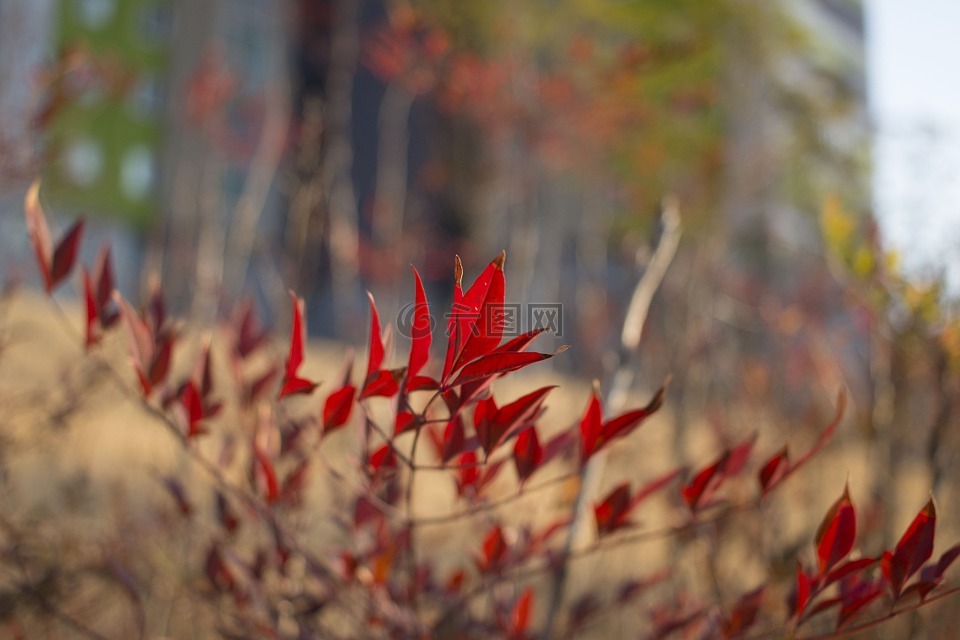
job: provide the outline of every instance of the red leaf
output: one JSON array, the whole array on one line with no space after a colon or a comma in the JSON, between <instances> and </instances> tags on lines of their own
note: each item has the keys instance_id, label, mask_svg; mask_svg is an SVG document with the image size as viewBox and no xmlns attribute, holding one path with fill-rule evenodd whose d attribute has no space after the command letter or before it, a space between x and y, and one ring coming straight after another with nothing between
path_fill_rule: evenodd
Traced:
<instances>
[{"instance_id":1,"label":"red leaf","mask_svg":"<svg viewBox=\"0 0 960 640\"><path fill-rule=\"evenodd\" d=\"M723 638L731 638L741 634L748 630L754 623L764 596L765 587L761 586L754 590L745 594L738 600L729 616L723 621Z\"/></svg>"},{"instance_id":2,"label":"red leaf","mask_svg":"<svg viewBox=\"0 0 960 640\"><path fill-rule=\"evenodd\" d=\"M773 456L764 464L759 473L758 477L761 487L762 495L766 495L772 488L776 484L786 475L790 465L788 449L785 445L780 451Z\"/></svg>"},{"instance_id":3,"label":"red leaf","mask_svg":"<svg viewBox=\"0 0 960 640\"><path fill-rule=\"evenodd\" d=\"M518 476L522 484L537 470L544 460L544 453L538 438L536 428L531 426L530 428L520 432L516 440L514 451L514 460Z\"/></svg>"},{"instance_id":4,"label":"red leaf","mask_svg":"<svg viewBox=\"0 0 960 640\"><path fill-rule=\"evenodd\" d=\"M861 559L851 560L844 563L829 573L823 582L823 588L837 581L854 575L872 566L878 562L881 558L859 558Z\"/></svg>"},{"instance_id":5,"label":"red leaf","mask_svg":"<svg viewBox=\"0 0 960 640\"><path fill-rule=\"evenodd\" d=\"M614 531L624 525L630 509L630 490L629 483L621 483L598 504L594 506L594 511L598 532L600 536Z\"/></svg>"},{"instance_id":6,"label":"red leaf","mask_svg":"<svg viewBox=\"0 0 960 640\"><path fill-rule=\"evenodd\" d=\"M712 464L696 474L690 482L681 488L681 494L691 511L695 512L709 503L710 499L726 479L739 473L745 465L753 446L755 438L754 438L725 452Z\"/></svg>"},{"instance_id":7,"label":"red leaf","mask_svg":"<svg viewBox=\"0 0 960 640\"><path fill-rule=\"evenodd\" d=\"M508 550L508 546L500 526L496 524L488 533L484 539L482 547L482 554L477 560L477 565L481 573L488 573L499 569L502 565L506 557Z\"/></svg>"},{"instance_id":8,"label":"red leaf","mask_svg":"<svg viewBox=\"0 0 960 640\"><path fill-rule=\"evenodd\" d=\"M533 595L533 591L531 587L527 587L516 600L513 607L510 618L509 638L523 638L526 631L529 625L531 606Z\"/></svg>"},{"instance_id":9,"label":"red leaf","mask_svg":"<svg viewBox=\"0 0 960 640\"><path fill-rule=\"evenodd\" d=\"M95 300L89 275L85 267L82 272L86 314L85 341L85 348L88 350L100 340L98 325L99 315L98 306Z\"/></svg>"},{"instance_id":10,"label":"red leaf","mask_svg":"<svg viewBox=\"0 0 960 640\"><path fill-rule=\"evenodd\" d=\"M474 423L480 445L488 456L504 442L508 440L520 430L529 425L540 411L545 395L556 386L548 386L536 390L498 409L492 397L477 403L474 418Z\"/></svg>"},{"instance_id":11,"label":"red leaf","mask_svg":"<svg viewBox=\"0 0 960 640\"><path fill-rule=\"evenodd\" d=\"M529 331L514 338L504 343L490 353L522 352L540 335L547 330L542 328Z\"/></svg>"},{"instance_id":12,"label":"red leaf","mask_svg":"<svg viewBox=\"0 0 960 640\"><path fill-rule=\"evenodd\" d=\"M856 517L854 508L849 497L848 488L845 488L844 493L829 509L818 529L815 539L817 548L819 576L824 576L835 566L849 554L853 547L856 534Z\"/></svg>"},{"instance_id":13,"label":"red leaf","mask_svg":"<svg viewBox=\"0 0 960 640\"><path fill-rule=\"evenodd\" d=\"M83 233L84 221L80 218L68 230L54 251L50 273L50 280L48 293L67 277L75 264L79 250L79 244Z\"/></svg>"},{"instance_id":14,"label":"red leaf","mask_svg":"<svg viewBox=\"0 0 960 640\"><path fill-rule=\"evenodd\" d=\"M424 288L418 272L414 267L415 283L415 306L413 320L411 327L411 337L412 343L408 363L406 389L411 391L417 375L429 359L429 355L432 338L431 318Z\"/></svg>"},{"instance_id":15,"label":"red leaf","mask_svg":"<svg viewBox=\"0 0 960 640\"><path fill-rule=\"evenodd\" d=\"M93 278L96 283L96 299L99 321L104 329L111 327L118 319L118 312L113 303L114 279L109 245L104 245L98 255Z\"/></svg>"},{"instance_id":16,"label":"red leaf","mask_svg":"<svg viewBox=\"0 0 960 640\"><path fill-rule=\"evenodd\" d=\"M584 415L581 420L579 428L580 434L580 451L581 467L595 453L600 436L602 432L602 411L597 389L596 384Z\"/></svg>"},{"instance_id":17,"label":"red leaf","mask_svg":"<svg viewBox=\"0 0 960 640\"><path fill-rule=\"evenodd\" d=\"M205 417L202 401L200 395L192 381L187 381L181 393L181 402L187 414L187 429L186 438L189 440L205 432L200 423Z\"/></svg>"},{"instance_id":18,"label":"red leaf","mask_svg":"<svg viewBox=\"0 0 960 640\"><path fill-rule=\"evenodd\" d=\"M548 354L532 352L520 352L494 353L477 359L463 367L459 375L448 387L456 387L472 382L485 380L494 376L517 370L534 363L542 361L562 352L566 348L562 348L553 354Z\"/></svg>"},{"instance_id":19,"label":"red leaf","mask_svg":"<svg viewBox=\"0 0 960 640\"><path fill-rule=\"evenodd\" d=\"M885 552L881 562L883 573L891 587L895 597L899 597L904 585L910 578L930 557L933 551L936 520L936 509L932 498L921 510L907 529L897 544L893 552Z\"/></svg>"},{"instance_id":20,"label":"red leaf","mask_svg":"<svg viewBox=\"0 0 960 640\"><path fill-rule=\"evenodd\" d=\"M396 467L396 456L391 446L388 443L381 446L370 454L368 462L369 467L373 475L379 474L382 470L392 469Z\"/></svg>"},{"instance_id":21,"label":"red leaf","mask_svg":"<svg viewBox=\"0 0 960 640\"><path fill-rule=\"evenodd\" d=\"M473 360L488 353L500 344L504 328L503 304L505 293L505 280L503 270L505 251L492 261L463 297L460 310L461 334L463 338L463 346L454 363L452 371Z\"/></svg>"},{"instance_id":22,"label":"red leaf","mask_svg":"<svg viewBox=\"0 0 960 640\"><path fill-rule=\"evenodd\" d=\"M394 432L394 436L399 435L409 430L416 429L418 422L415 415L408 411L401 411L396 414Z\"/></svg>"},{"instance_id":23,"label":"red leaf","mask_svg":"<svg viewBox=\"0 0 960 640\"><path fill-rule=\"evenodd\" d=\"M296 296L294 292L289 291L292 302L292 325L289 349L285 367L285 372L278 399L281 399L289 395L300 394L310 394L318 384L298 376L298 371L304 360L304 349L305 331L302 318L303 312L303 301Z\"/></svg>"},{"instance_id":24,"label":"red leaf","mask_svg":"<svg viewBox=\"0 0 960 640\"><path fill-rule=\"evenodd\" d=\"M857 583L852 589L841 592L842 603L838 616L837 625L837 629L839 629L848 622L860 611L867 605L883 593L883 585L881 581L865 581Z\"/></svg>"},{"instance_id":25,"label":"red leaf","mask_svg":"<svg viewBox=\"0 0 960 640\"><path fill-rule=\"evenodd\" d=\"M395 370L386 370L382 369L373 373L371 377L366 380L360 398L363 399L380 396L385 397L393 397L399 390L399 381L403 376L403 369Z\"/></svg>"},{"instance_id":26,"label":"red leaf","mask_svg":"<svg viewBox=\"0 0 960 640\"><path fill-rule=\"evenodd\" d=\"M627 435L661 407L666 389L666 385L658 391L645 407L623 414L604 423L594 446L593 454L614 440Z\"/></svg>"},{"instance_id":27,"label":"red leaf","mask_svg":"<svg viewBox=\"0 0 960 640\"><path fill-rule=\"evenodd\" d=\"M382 336L381 324L374 300L372 295L368 291L367 295L369 300L371 312L371 325L369 342L368 363L367 377L381 368L385 353Z\"/></svg>"},{"instance_id":28,"label":"red leaf","mask_svg":"<svg viewBox=\"0 0 960 640\"><path fill-rule=\"evenodd\" d=\"M503 327L501 322L495 322L494 311L502 307L504 294L504 279L502 270L505 253L500 255L489 264L466 293L461 295L462 266L458 257L456 258L454 299L448 326L448 346L441 382L445 383L453 372L471 360L488 353L499 344ZM484 318L485 313L490 315ZM492 326L483 326L488 323Z\"/></svg>"},{"instance_id":29,"label":"red leaf","mask_svg":"<svg viewBox=\"0 0 960 640\"><path fill-rule=\"evenodd\" d=\"M323 430L325 434L331 432L344 426L349 419L352 410L354 398L356 391L354 385L347 384L329 395L325 402L323 412Z\"/></svg>"},{"instance_id":30,"label":"red leaf","mask_svg":"<svg viewBox=\"0 0 960 640\"><path fill-rule=\"evenodd\" d=\"M795 612L798 619L801 617L809 603L813 587L813 583L810 577L803 568L802 564L798 560L797 567L797 580L796 593Z\"/></svg>"}]
</instances>

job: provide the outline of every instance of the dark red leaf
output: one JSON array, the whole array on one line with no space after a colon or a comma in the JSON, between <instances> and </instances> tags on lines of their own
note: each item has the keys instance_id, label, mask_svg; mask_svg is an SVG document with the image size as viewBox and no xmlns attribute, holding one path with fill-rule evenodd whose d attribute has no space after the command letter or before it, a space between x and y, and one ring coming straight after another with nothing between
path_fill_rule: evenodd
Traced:
<instances>
[{"instance_id":1,"label":"dark red leaf","mask_svg":"<svg viewBox=\"0 0 960 640\"><path fill-rule=\"evenodd\" d=\"M545 456L538 439L536 428L532 426L518 434L514 448L514 460L518 476L522 484L539 468Z\"/></svg>"},{"instance_id":2,"label":"dark red leaf","mask_svg":"<svg viewBox=\"0 0 960 640\"><path fill-rule=\"evenodd\" d=\"M872 566L878 562L881 558L859 558L861 559L851 560L844 563L829 573L823 582L823 588L839 580L847 578L860 572Z\"/></svg>"},{"instance_id":3,"label":"dark red leaf","mask_svg":"<svg viewBox=\"0 0 960 640\"><path fill-rule=\"evenodd\" d=\"M597 529L600 536L610 533L624 525L630 508L630 490L629 483L621 483L598 504L594 506Z\"/></svg>"},{"instance_id":4,"label":"dark red leaf","mask_svg":"<svg viewBox=\"0 0 960 640\"><path fill-rule=\"evenodd\" d=\"M465 451L466 436L463 420L460 414L456 414L448 423L444 430L443 439L443 445L441 449L441 458L443 462L447 462Z\"/></svg>"},{"instance_id":5,"label":"dark red leaf","mask_svg":"<svg viewBox=\"0 0 960 640\"><path fill-rule=\"evenodd\" d=\"M786 474L790 465L788 449L785 445L781 450L769 459L763 466L758 474L762 495L766 495Z\"/></svg>"},{"instance_id":6,"label":"dark red leaf","mask_svg":"<svg viewBox=\"0 0 960 640\"><path fill-rule=\"evenodd\" d=\"M627 435L661 407L666 389L666 385L658 391L645 407L625 413L604 423L600 430L600 434L596 441L593 450L593 454L614 440Z\"/></svg>"},{"instance_id":7,"label":"dark red leaf","mask_svg":"<svg viewBox=\"0 0 960 640\"><path fill-rule=\"evenodd\" d=\"M447 322L447 330L448 342L441 382L445 382L453 370L454 361L461 351L462 341L458 311L462 306L462 280L463 268L459 256L455 256L453 301L452 309Z\"/></svg>"},{"instance_id":8,"label":"dark red leaf","mask_svg":"<svg viewBox=\"0 0 960 640\"><path fill-rule=\"evenodd\" d=\"M292 324L289 349L285 367L285 372L278 399L281 399L289 395L311 393L317 385L316 383L304 378L299 377L298 371L304 360L304 352L305 330L302 317L303 313L303 301L296 296L294 292L289 291L292 302Z\"/></svg>"},{"instance_id":9,"label":"dark red leaf","mask_svg":"<svg viewBox=\"0 0 960 640\"><path fill-rule=\"evenodd\" d=\"M842 604L838 615L837 626L838 630L848 622L867 605L882 594L884 590L882 581L864 581L858 583L851 589L841 592Z\"/></svg>"},{"instance_id":10,"label":"dark red leaf","mask_svg":"<svg viewBox=\"0 0 960 640\"><path fill-rule=\"evenodd\" d=\"M498 447L516 434L520 430L528 426L541 410L545 395L556 386L548 386L536 390L498 409L492 397L478 402L476 406L474 417L474 423L480 445L488 456Z\"/></svg>"},{"instance_id":11,"label":"dark red leaf","mask_svg":"<svg viewBox=\"0 0 960 640\"><path fill-rule=\"evenodd\" d=\"M92 279L96 282L96 294L95 298L98 309L98 317L103 328L110 328L118 319L118 312L113 303L114 279L111 257L110 245L104 245L98 255Z\"/></svg>"},{"instance_id":12,"label":"dark red leaf","mask_svg":"<svg viewBox=\"0 0 960 640\"><path fill-rule=\"evenodd\" d=\"M50 273L50 282L48 292L54 288L67 277L75 264L79 250L79 246L84 227L84 221L80 218L68 230L54 251Z\"/></svg>"},{"instance_id":13,"label":"dark red leaf","mask_svg":"<svg viewBox=\"0 0 960 640\"><path fill-rule=\"evenodd\" d=\"M429 355L432 338L431 318L424 288L418 272L414 267L415 285L415 305L413 319L411 326L411 349L408 362L406 390L410 391L414 390L414 383L417 375L429 359Z\"/></svg>"},{"instance_id":14,"label":"dark red leaf","mask_svg":"<svg viewBox=\"0 0 960 640\"><path fill-rule=\"evenodd\" d=\"M712 497L726 479L739 473L745 465L756 438L752 438L744 443L724 452L715 462L696 474L690 482L681 488L681 494L691 511L695 512L709 504Z\"/></svg>"},{"instance_id":15,"label":"dark red leaf","mask_svg":"<svg viewBox=\"0 0 960 640\"><path fill-rule=\"evenodd\" d=\"M854 545L856 533L856 517L854 508L850 500L848 489L846 488L840 498L831 506L820 525L815 538L818 558L818 568L820 576L824 576L850 553Z\"/></svg>"},{"instance_id":16,"label":"dark red leaf","mask_svg":"<svg viewBox=\"0 0 960 640\"><path fill-rule=\"evenodd\" d=\"M87 269L83 268L82 275L86 314L85 337L85 348L88 350L93 346L98 343L100 339L99 328L99 308L93 294L92 286Z\"/></svg>"},{"instance_id":17,"label":"dark red leaf","mask_svg":"<svg viewBox=\"0 0 960 640\"><path fill-rule=\"evenodd\" d=\"M448 387L456 387L472 382L485 380L494 376L517 370L534 363L548 359L566 349L562 348L553 354L548 354L533 352L518 352L496 353L481 357L464 366L457 378Z\"/></svg>"},{"instance_id":18,"label":"dark red leaf","mask_svg":"<svg viewBox=\"0 0 960 640\"><path fill-rule=\"evenodd\" d=\"M253 403L263 394L279 373L279 369L275 366L273 366L257 378L252 381L246 388L244 399L247 404Z\"/></svg>"},{"instance_id":19,"label":"dark red leaf","mask_svg":"<svg viewBox=\"0 0 960 640\"><path fill-rule=\"evenodd\" d=\"M885 552L881 562L883 572L890 585L895 597L899 597L903 587L910 578L932 555L934 543L936 519L936 509L932 498L921 510L907 529L897 544L893 552Z\"/></svg>"},{"instance_id":20,"label":"dark red leaf","mask_svg":"<svg viewBox=\"0 0 960 640\"><path fill-rule=\"evenodd\" d=\"M353 385L347 384L329 395L325 402L323 412L323 430L325 434L336 430L344 426L349 419L353 407L356 390Z\"/></svg>"}]
</instances>

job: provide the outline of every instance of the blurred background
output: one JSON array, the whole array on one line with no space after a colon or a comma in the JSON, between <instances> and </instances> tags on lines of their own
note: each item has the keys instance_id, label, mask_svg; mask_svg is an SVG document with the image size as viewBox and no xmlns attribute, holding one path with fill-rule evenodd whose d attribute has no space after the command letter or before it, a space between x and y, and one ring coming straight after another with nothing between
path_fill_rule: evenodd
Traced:
<instances>
[{"instance_id":1,"label":"blurred background","mask_svg":"<svg viewBox=\"0 0 960 640\"><path fill-rule=\"evenodd\" d=\"M958 12L945 0L909 10L894 0L745 0L465 2L458 0L206 0L4 0L0 5L0 260L7 281L32 281L21 199L33 177L42 176L42 201L57 220L86 215L95 240L84 242L90 260L101 240L112 240L123 294L134 296L159 276L172 309L207 326L248 295L277 327L286 326L290 288L306 298L310 334L363 345L366 333L365 289L374 293L383 318L403 318L403 304L413 299L410 263L421 271L437 318L449 302L454 254L462 256L468 280L504 248L510 302L562 304L562 334L551 339L574 348L553 365L570 374L603 380L627 363L647 389L673 374L671 397L681 431L694 417L708 421L721 441L743 426L734 409L746 407L782 429L825 424L838 388L850 390L859 435L888 438L887 458L919 461L936 479L955 457L943 446L956 403L955 359L960 344L944 269L950 261L929 258L955 246L955 227L934 225L956 214L957 129L945 79L956 61L943 32ZM661 211L665 197L678 202L683 236L654 301L638 352L624 353L619 338L628 303L664 232ZM905 444L891 427L906 416L922 426ZM940 107L911 102L926 77Z\"/></svg>"}]
</instances>

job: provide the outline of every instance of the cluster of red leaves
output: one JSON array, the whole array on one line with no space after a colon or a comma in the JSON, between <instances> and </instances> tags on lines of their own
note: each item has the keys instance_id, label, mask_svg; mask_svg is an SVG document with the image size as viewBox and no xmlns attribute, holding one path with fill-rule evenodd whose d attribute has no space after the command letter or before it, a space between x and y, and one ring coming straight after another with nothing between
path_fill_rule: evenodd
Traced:
<instances>
[{"instance_id":1,"label":"cluster of red leaves","mask_svg":"<svg viewBox=\"0 0 960 640\"><path fill-rule=\"evenodd\" d=\"M643 407L604 419L599 391L595 388L579 421L541 444L539 425L552 386L542 387L503 404L496 399L490 384L499 377L557 355L526 350L542 332L537 330L504 341L505 256L501 253L464 291L460 259L455 262L452 306L442 367L434 373L429 366L433 333L428 303L419 273L413 269L416 304L410 350L404 367L388 367L389 340L372 297L366 374L358 385L353 382L351 357L322 402L306 417L293 417L282 404L291 396L311 397L321 384L305 376L304 302L291 292L292 324L284 367L263 354L269 337L247 303L230 322L229 354L240 409L255 410L249 443L247 486L215 489L213 508L219 530L205 554L204 569L213 592L232 595L241 611L266 598L263 574L271 567L282 574L292 554L303 553L282 526L274 509L300 505L314 458L306 436L312 431L317 444L361 414L359 469L366 481L352 497L350 514L338 519L351 541L340 553L336 570L313 557L307 558L310 575L328 587L323 596L312 596L303 606L320 609L333 600L338 587L361 586L384 611L369 614L366 623L400 636L425 632L416 619L395 611L416 611L418 597L432 594L457 611L477 590L540 558L548 568L559 560L553 538L572 524L566 516L537 529L512 527L495 518L485 529L474 557L444 580L437 579L432 559L414 562L410 493L406 493L408 517L397 519L403 499L401 466L406 468L408 484L420 466L415 446L423 431L440 463L431 468L451 474L458 495L477 507L485 490L511 462L520 488L549 463L577 450L575 468L581 475L590 459L641 425L664 404L665 386ZM885 593L895 606L914 594L923 603L941 582L960 552L957 544L932 563L937 513L932 499L919 513L894 547L877 556L850 557L856 540L856 512L846 489L826 514L815 536L816 565L808 568L799 561L788 624L796 626L828 610L837 609L836 632ZM184 343L167 314L159 286L155 287L144 309L137 311L115 291L109 249L103 249L91 274L83 270L87 349L94 347L108 329L122 322L127 332L128 351L143 402L167 412L186 442L214 432L211 424L221 412L223 389L214 379L215 366L209 338L199 346L191 373L178 379L170 372L174 347ZM621 482L593 506L600 545L620 531L637 527L633 517L641 503L669 488L691 527L727 503L721 489L748 467L756 436L730 447L698 470L672 469L634 488ZM679 604L653 610L653 637L662 637L700 624L708 637L732 638L745 635L762 616L767 585L761 585L722 609ZM25 207L30 237L48 294L69 276L78 258L82 223L78 221L54 248L34 185L28 194ZM527 585L509 597L495 596L493 614L481 623L483 633L518 639L530 637L535 592ZM785 446L759 466L757 501L762 500L825 447L840 423L846 399L840 395L836 415L809 450L792 461ZM269 542L248 559L230 542L244 520L256 520L269 531ZM572 633L600 610L600 599L591 593L575 602L568 617ZM175 476L161 478L184 519L197 514L189 492ZM619 607L666 575L622 586L609 601ZM367 402L389 402L393 429L382 429L367 410ZM405 456L398 444L410 432L414 444ZM231 453L226 446L220 462L229 464Z\"/></svg>"}]
</instances>

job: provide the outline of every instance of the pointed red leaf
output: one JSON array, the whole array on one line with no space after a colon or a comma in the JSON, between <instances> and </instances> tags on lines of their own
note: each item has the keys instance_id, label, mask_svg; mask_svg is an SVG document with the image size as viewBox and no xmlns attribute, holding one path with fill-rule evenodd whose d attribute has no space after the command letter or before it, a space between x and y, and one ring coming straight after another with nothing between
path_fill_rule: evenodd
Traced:
<instances>
[{"instance_id":1,"label":"pointed red leaf","mask_svg":"<svg viewBox=\"0 0 960 640\"><path fill-rule=\"evenodd\" d=\"M882 594L884 590L882 581L865 581L857 583L853 588L841 592L842 604L838 615L837 626L838 630L848 622L867 605Z\"/></svg>"},{"instance_id":2,"label":"pointed red leaf","mask_svg":"<svg viewBox=\"0 0 960 640\"><path fill-rule=\"evenodd\" d=\"M520 369L529 365L551 358L566 349L562 348L553 354L549 354L534 352L522 352L494 353L477 359L463 367L458 376L448 387L456 387L472 382L481 381L499 375Z\"/></svg>"},{"instance_id":3,"label":"pointed red leaf","mask_svg":"<svg viewBox=\"0 0 960 640\"><path fill-rule=\"evenodd\" d=\"M785 445L781 450L769 459L763 466L758 474L758 478L761 488L762 495L766 495L786 474L790 465L788 449Z\"/></svg>"},{"instance_id":4,"label":"pointed red leaf","mask_svg":"<svg viewBox=\"0 0 960 640\"><path fill-rule=\"evenodd\" d=\"M411 390L412 384L417 375L429 359L430 348L432 339L432 322L426 297L422 282L418 272L414 267L415 285L415 305L411 333L412 344L407 367L407 391Z\"/></svg>"},{"instance_id":5,"label":"pointed red leaf","mask_svg":"<svg viewBox=\"0 0 960 640\"><path fill-rule=\"evenodd\" d=\"M54 251L50 272L50 282L48 292L54 288L68 276L75 264L79 251L79 246L84 227L83 219L78 219L68 230Z\"/></svg>"},{"instance_id":6,"label":"pointed red leaf","mask_svg":"<svg viewBox=\"0 0 960 640\"><path fill-rule=\"evenodd\" d=\"M506 342L494 349L491 353L522 352L540 335L546 332L546 329L541 328L526 332Z\"/></svg>"},{"instance_id":7,"label":"pointed red leaf","mask_svg":"<svg viewBox=\"0 0 960 640\"><path fill-rule=\"evenodd\" d=\"M255 312L253 302L247 298L238 309L234 323L234 350L241 358L245 358L260 346L266 342L270 333L262 328Z\"/></svg>"},{"instance_id":8,"label":"pointed red leaf","mask_svg":"<svg viewBox=\"0 0 960 640\"><path fill-rule=\"evenodd\" d=\"M462 338L462 347L454 362L452 371L469 362L492 351L501 342L505 321L503 307L505 292L505 280L503 270L505 252L491 262L462 298L459 312L460 334Z\"/></svg>"},{"instance_id":9,"label":"pointed red leaf","mask_svg":"<svg viewBox=\"0 0 960 640\"><path fill-rule=\"evenodd\" d=\"M367 291L371 312L371 325L369 343L367 377L369 377L372 373L381 369L385 353L380 320L372 294Z\"/></svg>"},{"instance_id":10,"label":"pointed red leaf","mask_svg":"<svg viewBox=\"0 0 960 640\"><path fill-rule=\"evenodd\" d=\"M377 475L384 470L396 468L396 456L391 445L387 443L382 445L372 453L370 454L368 462L369 468L373 475Z\"/></svg>"},{"instance_id":11,"label":"pointed red leaf","mask_svg":"<svg viewBox=\"0 0 960 640\"><path fill-rule=\"evenodd\" d=\"M544 454L538 439L536 428L532 426L518 434L514 448L514 460L518 476L522 485L543 462Z\"/></svg>"},{"instance_id":12,"label":"pointed red leaf","mask_svg":"<svg viewBox=\"0 0 960 640\"><path fill-rule=\"evenodd\" d=\"M463 294L462 289L462 280L463 268L459 256L455 256L454 285L452 307L447 324L447 330L448 342L441 382L445 382L453 371L453 363L461 350L463 337L460 327L460 317L459 313L462 309Z\"/></svg>"},{"instance_id":13,"label":"pointed red leaf","mask_svg":"<svg viewBox=\"0 0 960 640\"><path fill-rule=\"evenodd\" d=\"M347 384L329 395L325 402L323 412L323 430L325 434L332 432L344 426L348 421L352 411L356 390L353 385Z\"/></svg>"},{"instance_id":14,"label":"pointed red leaf","mask_svg":"<svg viewBox=\"0 0 960 640\"><path fill-rule=\"evenodd\" d=\"M113 294L115 282L111 258L110 245L104 245L99 252L95 266L93 279L96 283L95 299L97 304L100 323L103 328L110 328L118 319L118 312L113 303Z\"/></svg>"},{"instance_id":15,"label":"pointed red leaf","mask_svg":"<svg viewBox=\"0 0 960 640\"><path fill-rule=\"evenodd\" d=\"M200 395L196 387L192 381L187 381L181 393L181 402L187 414L187 431L186 435L187 439L191 439L205 432L205 429L199 424L205 417Z\"/></svg>"},{"instance_id":16,"label":"pointed red leaf","mask_svg":"<svg viewBox=\"0 0 960 640\"><path fill-rule=\"evenodd\" d=\"M545 396L554 386L546 386L527 394L503 407L497 408L492 397L478 402L476 406L474 417L474 423L480 445L488 456L500 445L514 436L521 429L529 425L532 420L540 413Z\"/></svg>"},{"instance_id":17,"label":"pointed red leaf","mask_svg":"<svg viewBox=\"0 0 960 640\"><path fill-rule=\"evenodd\" d=\"M292 324L289 349L285 367L285 372L278 399L295 394L310 394L318 384L298 375L298 371L304 360L305 329L303 325L303 301L297 297L294 291L289 292L292 302Z\"/></svg>"},{"instance_id":18,"label":"pointed red leaf","mask_svg":"<svg viewBox=\"0 0 960 640\"><path fill-rule=\"evenodd\" d=\"M693 479L681 488L681 494L691 511L695 512L709 504L712 497L726 479L739 473L746 463L755 441L755 437L744 443L724 452L716 461L696 474Z\"/></svg>"},{"instance_id":19,"label":"pointed red leaf","mask_svg":"<svg viewBox=\"0 0 960 640\"><path fill-rule=\"evenodd\" d=\"M594 511L598 533L602 536L612 532L624 525L630 508L630 490L629 483L621 483L598 504L594 505Z\"/></svg>"},{"instance_id":20,"label":"pointed red leaf","mask_svg":"<svg viewBox=\"0 0 960 640\"><path fill-rule=\"evenodd\" d=\"M802 616L809 602L813 588L813 583L810 577L804 569L801 563L798 560L797 567L797 580L795 600L795 614L798 619Z\"/></svg>"},{"instance_id":21,"label":"pointed red leaf","mask_svg":"<svg viewBox=\"0 0 960 640\"><path fill-rule=\"evenodd\" d=\"M595 387L579 426L580 438L580 453L581 467L595 453L602 430L602 411L600 401L596 387Z\"/></svg>"},{"instance_id":22,"label":"pointed red leaf","mask_svg":"<svg viewBox=\"0 0 960 640\"><path fill-rule=\"evenodd\" d=\"M893 591L895 597L899 597L903 587L910 578L932 555L934 543L936 520L936 509L932 498L921 510L909 526L897 544L893 552L885 552L881 562L884 575L887 579Z\"/></svg>"},{"instance_id":23,"label":"pointed red leaf","mask_svg":"<svg viewBox=\"0 0 960 640\"><path fill-rule=\"evenodd\" d=\"M847 561L831 571L823 581L822 587L825 587L837 581L854 575L874 565L879 562L880 558L861 558L859 559Z\"/></svg>"},{"instance_id":24,"label":"pointed red leaf","mask_svg":"<svg viewBox=\"0 0 960 640\"><path fill-rule=\"evenodd\" d=\"M86 314L85 337L85 349L89 350L93 346L99 342L100 338L98 326L99 326L99 309L93 293L92 286L89 275L84 267L82 274Z\"/></svg>"},{"instance_id":25,"label":"pointed red leaf","mask_svg":"<svg viewBox=\"0 0 960 640\"><path fill-rule=\"evenodd\" d=\"M595 452L615 439L626 436L659 409L662 405L666 389L665 385L658 390L654 396L645 407L625 413L604 423L601 428L601 432L594 449Z\"/></svg>"},{"instance_id":26,"label":"pointed red leaf","mask_svg":"<svg viewBox=\"0 0 960 640\"><path fill-rule=\"evenodd\" d=\"M818 568L820 576L824 576L851 552L854 544L856 533L856 517L854 508L849 496L848 488L845 488L844 493L829 509L818 529L815 539L818 558Z\"/></svg>"}]
</instances>

